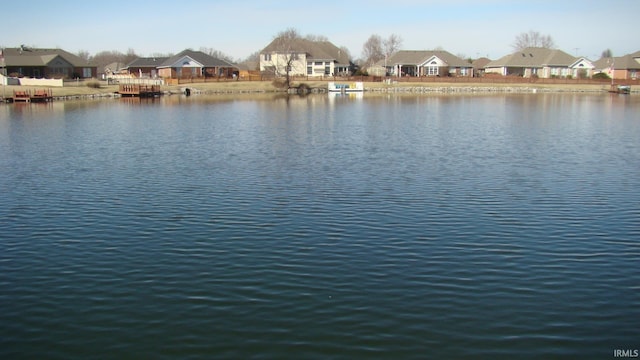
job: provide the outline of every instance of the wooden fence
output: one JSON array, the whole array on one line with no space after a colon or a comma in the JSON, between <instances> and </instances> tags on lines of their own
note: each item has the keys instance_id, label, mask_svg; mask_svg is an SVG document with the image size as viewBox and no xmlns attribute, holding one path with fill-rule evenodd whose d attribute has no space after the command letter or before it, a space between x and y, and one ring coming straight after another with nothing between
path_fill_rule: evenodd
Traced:
<instances>
[{"instance_id":1,"label":"wooden fence","mask_svg":"<svg viewBox=\"0 0 640 360\"><path fill-rule=\"evenodd\" d=\"M326 81L341 82L339 81L358 82L380 82L387 81L391 83L402 83L406 82L427 84L432 83L469 84L538 84L552 85L554 84L563 85L611 85L611 79L581 79L559 78L527 78L516 76L497 76L475 77L435 77L431 76L417 77L403 77L361 76L292 76L291 81L295 82ZM220 77L198 77L174 79L165 79L166 85L173 85L197 83L218 82L251 81L272 81L276 79L273 75L244 75L246 76L232 78ZM640 79L615 79L614 84L640 85Z\"/></svg>"}]
</instances>

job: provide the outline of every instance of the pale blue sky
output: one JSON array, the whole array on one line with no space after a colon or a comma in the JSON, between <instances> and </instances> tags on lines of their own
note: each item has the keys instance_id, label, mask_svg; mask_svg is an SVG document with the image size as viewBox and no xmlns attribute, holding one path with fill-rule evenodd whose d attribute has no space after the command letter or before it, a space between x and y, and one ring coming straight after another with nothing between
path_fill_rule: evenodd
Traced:
<instances>
[{"instance_id":1,"label":"pale blue sky","mask_svg":"<svg viewBox=\"0 0 640 360\"><path fill-rule=\"evenodd\" d=\"M640 0L573 1L555 0L413 0L325 1L200 0L166 1L113 0L101 2L85 1L66 1L58 2L31 0L21 13L3 13L0 37L0 46L15 47L21 44L39 47L59 47L71 52L85 50L92 54L105 50L117 50L125 52L130 48L143 56L159 53L176 53L186 48L198 49L204 47L217 49L237 59L243 58L267 45L279 31L292 27L298 29L300 33L322 35L338 46L346 46L355 58L359 58L365 41L374 33L385 37L393 33L402 36L404 50L422 50L440 47L455 54L463 54L469 57L487 56L494 59L512 52L511 44L517 34L531 30L552 36L559 48L573 55L581 55L596 60L604 49L610 48L617 57L640 50L640 40L637 29L640 13Z\"/></svg>"}]
</instances>

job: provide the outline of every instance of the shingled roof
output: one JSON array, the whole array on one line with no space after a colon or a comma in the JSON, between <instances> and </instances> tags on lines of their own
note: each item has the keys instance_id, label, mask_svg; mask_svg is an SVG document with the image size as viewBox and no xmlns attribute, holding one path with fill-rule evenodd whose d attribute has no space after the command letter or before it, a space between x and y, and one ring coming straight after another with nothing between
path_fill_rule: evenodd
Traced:
<instances>
[{"instance_id":1,"label":"shingled roof","mask_svg":"<svg viewBox=\"0 0 640 360\"><path fill-rule=\"evenodd\" d=\"M59 56L75 67L92 67L96 65L78 56L61 49L52 49L34 48L23 46L16 48L5 48L3 54L6 66L23 66L27 67L38 66L46 66L55 58Z\"/></svg>"},{"instance_id":2,"label":"shingled roof","mask_svg":"<svg viewBox=\"0 0 640 360\"><path fill-rule=\"evenodd\" d=\"M471 67L472 65L468 62L444 50L400 50L385 61L387 65L414 65L418 66L433 57L437 57L452 67ZM383 60L377 64L384 65L384 60Z\"/></svg>"},{"instance_id":3,"label":"shingled roof","mask_svg":"<svg viewBox=\"0 0 640 360\"><path fill-rule=\"evenodd\" d=\"M132 61L124 67L127 68L154 68L165 62L169 57L141 57Z\"/></svg>"},{"instance_id":4,"label":"shingled roof","mask_svg":"<svg viewBox=\"0 0 640 360\"><path fill-rule=\"evenodd\" d=\"M349 64L350 62L349 55L329 41L314 41L302 38L296 38L287 43L287 51L291 53L303 53L307 54L307 59L312 60L333 60L340 64ZM263 49L261 53L279 53L283 52L280 38L275 38L268 46Z\"/></svg>"},{"instance_id":5,"label":"shingled roof","mask_svg":"<svg viewBox=\"0 0 640 360\"><path fill-rule=\"evenodd\" d=\"M188 56L194 60L201 64L205 67L236 67L236 66L224 60L213 57L203 52L187 49L173 56L168 58L162 63L158 67L160 68L165 67L170 67L181 58L185 56Z\"/></svg>"},{"instance_id":6,"label":"shingled roof","mask_svg":"<svg viewBox=\"0 0 640 360\"><path fill-rule=\"evenodd\" d=\"M619 57L613 57L613 64L614 70L640 70L640 63L634 58L640 57L640 52L636 52L638 53L629 54ZM605 69L610 67L611 62L611 58L602 58L593 63L597 69Z\"/></svg>"},{"instance_id":7,"label":"shingled roof","mask_svg":"<svg viewBox=\"0 0 640 360\"><path fill-rule=\"evenodd\" d=\"M549 66L569 66L575 62L577 58L557 49L553 49L534 47L529 47L505 56L499 59L492 61L485 65L485 67L525 67L530 68Z\"/></svg>"}]
</instances>

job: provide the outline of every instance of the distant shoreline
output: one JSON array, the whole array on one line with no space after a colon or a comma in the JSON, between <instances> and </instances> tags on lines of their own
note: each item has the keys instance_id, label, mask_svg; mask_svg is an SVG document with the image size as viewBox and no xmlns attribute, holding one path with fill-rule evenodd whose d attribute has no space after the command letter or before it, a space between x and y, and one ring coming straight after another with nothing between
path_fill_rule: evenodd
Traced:
<instances>
[{"instance_id":1,"label":"distant shoreline","mask_svg":"<svg viewBox=\"0 0 640 360\"><path fill-rule=\"evenodd\" d=\"M381 82L364 82L365 92L380 93L413 93L417 94L434 93L541 93L559 92L568 93L601 93L608 92L610 84L570 84L500 83L441 83L403 82L390 84ZM274 87L271 81L237 81L233 82L220 82L194 83L175 85L164 85L160 87L164 95L182 94L187 87L193 95L204 94L239 94L262 93L282 93L286 91ZM103 85L99 88L92 88L80 83L76 85L70 85L63 87L51 87L53 94L54 100L77 99L108 98L118 97L118 85ZM13 96L13 91L21 91L45 87L7 85L0 92L0 97L9 98ZM293 86L303 83L309 86L312 92L325 92L327 88L327 81L305 81L303 82L294 82ZM632 89L632 92L637 93L639 89Z\"/></svg>"}]
</instances>

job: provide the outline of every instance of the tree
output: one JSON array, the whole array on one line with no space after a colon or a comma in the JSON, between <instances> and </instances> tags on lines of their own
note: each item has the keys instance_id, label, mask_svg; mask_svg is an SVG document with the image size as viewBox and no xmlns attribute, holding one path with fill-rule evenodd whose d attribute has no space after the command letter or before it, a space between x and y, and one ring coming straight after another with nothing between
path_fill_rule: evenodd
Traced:
<instances>
[{"instance_id":1,"label":"tree","mask_svg":"<svg viewBox=\"0 0 640 360\"><path fill-rule=\"evenodd\" d=\"M327 37L323 35L319 35L309 34L304 37L307 40L315 42L324 42L329 41Z\"/></svg>"},{"instance_id":2,"label":"tree","mask_svg":"<svg viewBox=\"0 0 640 360\"><path fill-rule=\"evenodd\" d=\"M127 51L126 55L124 57L123 61L126 65L127 64L131 62L139 57L135 52L135 50L131 48L130 47Z\"/></svg>"},{"instance_id":3,"label":"tree","mask_svg":"<svg viewBox=\"0 0 640 360\"><path fill-rule=\"evenodd\" d=\"M551 49L556 47L554 42L550 35L543 35L536 31L530 30L532 31L522 33L517 35L512 46L514 50L519 51L524 49L528 47L538 47Z\"/></svg>"},{"instance_id":4,"label":"tree","mask_svg":"<svg viewBox=\"0 0 640 360\"><path fill-rule=\"evenodd\" d=\"M382 39L379 35L373 33L363 45L363 56L367 65L370 66L384 58L384 54L383 50Z\"/></svg>"},{"instance_id":5,"label":"tree","mask_svg":"<svg viewBox=\"0 0 640 360\"><path fill-rule=\"evenodd\" d=\"M285 82L284 86L289 90L291 87L291 72L294 61L298 59L298 54L296 50L296 45L302 37L297 29L289 28L283 31L282 31L276 35L272 43L276 52L275 56L276 58L274 64L277 66L274 70L276 74L285 73Z\"/></svg>"},{"instance_id":6,"label":"tree","mask_svg":"<svg viewBox=\"0 0 640 360\"><path fill-rule=\"evenodd\" d=\"M387 58L391 56L397 52L402 46L402 42L403 42L402 38L398 35L394 34L391 34L383 43L383 49L384 53Z\"/></svg>"},{"instance_id":7,"label":"tree","mask_svg":"<svg viewBox=\"0 0 640 360\"><path fill-rule=\"evenodd\" d=\"M245 58L239 61L239 63L241 63L254 62L259 63L260 59L260 55L261 51L259 50L252 53ZM259 65L258 68L259 70Z\"/></svg>"},{"instance_id":8,"label":"tree","mask_svg":"<svg viewBox=\"0 0 640 360\"><path fill-rule=\"evenodd\" d=\"M224 60L229 62L233 64L234 60L232 57L221 51L213 48L202 47L201 46L200 51L209 55L215 58Z\"/></svg>"},{"instance_id":9,"label":"tree","mask_svg":"<svg viewBox=\"0 0 640 360\"><path fill-rule=\"evenodd\" d=\"M613 53L612 53L611 49L608 48L604 50L603 51L601 54L601 58L609 58L613 57Z\"/></svg>"},{"instance_id":10,"label":"tree","mask_svg":"<svg viewBox=\"0 0 640 360\"><path fill-rule=\"evenodd\" d=\"M372 34L363 46L363 55L365 59L365 63L370 66L381 60L391 56L401 48L402 44L402 39L399 35L391 34L388 38L383 40L378 34Z\"/></svg>"},{"instance_id":11,"label":"tree","mask_svg":"<svg viewBox=\"0 0 640 360\"><path fill-rule=\"evenodd\" d=\"M86 61L88 61L92 58L91 57L90 53L86 50L80 50L75 54L79 57Z\"/></svg>"}]
</instances>

